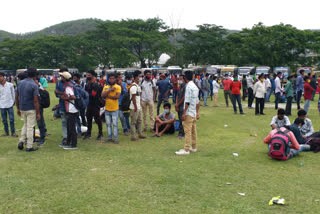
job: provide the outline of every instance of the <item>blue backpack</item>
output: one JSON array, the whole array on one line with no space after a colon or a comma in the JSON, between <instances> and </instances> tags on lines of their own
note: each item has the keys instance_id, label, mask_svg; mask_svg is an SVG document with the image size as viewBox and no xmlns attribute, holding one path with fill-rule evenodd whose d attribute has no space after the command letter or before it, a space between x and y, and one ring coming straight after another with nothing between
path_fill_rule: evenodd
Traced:
<instances>
[{"instance_id":1,"label":"blue backpack","mask_svg":"<svg viewBox=\"0 0 320 214\"><path fill-rule=\"evenodd\" d=\"M73 89L74 89L74 93L76 97L75 103L74 104L77 109L80 110L86 109L89 103L89 96L88 92L84 90L84 89L79 86L74 86Z\"/></svg>"}]
</instances>

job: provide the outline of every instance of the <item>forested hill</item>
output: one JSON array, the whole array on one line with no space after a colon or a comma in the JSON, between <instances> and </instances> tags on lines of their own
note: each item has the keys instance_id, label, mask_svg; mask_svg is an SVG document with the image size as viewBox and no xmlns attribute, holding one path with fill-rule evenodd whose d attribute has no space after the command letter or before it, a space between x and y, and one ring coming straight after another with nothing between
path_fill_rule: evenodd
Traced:
<instances>
[{"instance_id":1,"label":"forested hill","mask_svg":"<svg viewBox=\"0 0 320 214\"><path fill-rule=\"evenodd\" d=\"M0 31L0 41L1 41L5 38L33 38L38 36L53 35L76 35L87 32L87 31L94 30L96 27L96 22L100 20L98 19L82 19L78 20L65 22L51 26L39 31L22 34L15 34L1 30Z\"/></svg>"}]
</instances>

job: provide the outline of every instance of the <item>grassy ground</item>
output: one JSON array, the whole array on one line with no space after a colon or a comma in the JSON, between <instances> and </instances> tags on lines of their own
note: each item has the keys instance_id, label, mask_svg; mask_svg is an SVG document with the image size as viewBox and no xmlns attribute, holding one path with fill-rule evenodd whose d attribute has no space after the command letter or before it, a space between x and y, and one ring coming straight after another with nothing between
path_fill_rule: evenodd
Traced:
<instances>
[{"instance_id":1,"label":"grassy ground","mask_svg":"<svg viewBox=\"0 0 320 214\"><path fill-rule=\"evenodd\" d=\"M319 162L319 154L303 153L291 160L283 162L273 160L267 156L267 146L261 141L269 133L271 117L277 113L272 107L265 110L266 116L254 116L254 111L245 108L246 115L233 115L232 107L226 108L221 92L219 99L221 108L201 107L198 125L198 152L186 157L176 157L174 151L183 148L184 142L176 140L175 136L166 136L159 138L151 138L151 133L147 133L148 139L137 142L132 142L121 133L119 145L103 144L94 140L88 141L79 140L79 151L67 151L58 147L61 137L61 120L51 121L52 113L50 108L45 110L47 128L52 135L47 138L45 146L35 153L22 152L17 149L18 140L10 137L0 139L0 213L276 213L319 213L320 186L318 180L320 171ZM315 130L319 130L320 124L315 102L313 101L309 116L313 122ZM286 206L268 206L268 201L274 196L280 196L286 199ZM22 121L16 117L16 129L22 128ZM93 136L98 135L95 123ZM234 152L238 153L240 157L233 157ZM245 193L245 196L239 196L238 192ZM54 85L49 85L51 93ZM106 137L106 129L104 123L104 134ZM52 104L58 102L53 98ZM4 130L1 123L0 129ZM296 117L290 117L291 121Z\"/></svg>"}]
</instances>

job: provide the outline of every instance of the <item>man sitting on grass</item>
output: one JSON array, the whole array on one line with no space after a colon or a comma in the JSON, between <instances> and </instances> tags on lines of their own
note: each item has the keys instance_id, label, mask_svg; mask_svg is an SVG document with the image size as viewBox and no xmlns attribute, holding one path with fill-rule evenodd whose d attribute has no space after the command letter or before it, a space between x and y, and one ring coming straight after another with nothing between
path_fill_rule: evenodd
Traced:
<instances>
[{"instance_id":1,"label":"man sitting on grass","mask_svg":"<svg viewBox=\"0 0 320 214\"><path fill-rule=\"evenodd\" d=\"M273 117L271 122L270 124L273 130L274 129L275 129L283 127L286 125L288 126L290 125L290 121L286 115L285 117L285 110L283 109L279 109L278 112L277 116L275 116Z\"/></svg>"},{"instance_id":2,"label":"man sitting on grass","mask_svg":"<svg viewBox=\"0 0 320 214\"><path fill-rule=\"evenodd\" d=\"M301 128L301 133L303 138L306 139L311 136L314 132L314 131L311 120L308 118L307 117L307 112L303 109L302 109L298 111L298 118L299 118L303 120L304 120L304 124Z\"/></svg>"},{"instance_id":3,"label":"man sitting on grass","mask_svg":"<svg viewBox=\"0 0 320 214\"><path fill-rule=\"evenodd\" d=\"M170 112L171 108L171 104L169 103L165 103L164 106L164 113L161 114L155 118L155 128L154 126L155 133L153 136L161 137L163 134L174 134L175 130L174 124L175 120L175 114Z\"/></svg>"}]
</instances>

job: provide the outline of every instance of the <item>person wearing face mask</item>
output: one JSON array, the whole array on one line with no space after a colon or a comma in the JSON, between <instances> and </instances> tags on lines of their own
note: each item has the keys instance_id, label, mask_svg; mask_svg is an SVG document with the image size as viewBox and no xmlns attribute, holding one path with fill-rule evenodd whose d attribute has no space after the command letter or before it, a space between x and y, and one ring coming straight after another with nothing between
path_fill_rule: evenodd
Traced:
<instances>
[{"instance_id":1,"label":"person wearing face mask","mask_svg":"<svg viewBox=\"0 0 320 214\"><path fill-rule=\"evenodd\" d=\"M98 126L99 133L97 138L95 139L100 141L103 137L102 128L102 124L100 116L100 106L99 108L102 88L101 87L97 81L97 75L95 71L93 70L89 70L86 74L87 79L87 83L84 89L88 92L89 96L89 104L88 104L86 113L88 129L86 135L84 136L84 140L89 139L91 138L92 124L93 117L95 121Z\"/></svg>"},{"instance_id":2,"label":"person wearing face mask","mask_svg":"<svg viewBox=\"0 0 320 214\"><path fill-rule=\"evenodd\" d=\"M163 74L160 75L160 79L161 80L157 81L156 85L158 86L158 91L159 93L158 98L157 111L157 115L159 115L160 107L163 102L166 103L168 102L169 94L170 89L172 89L172 85L171 85L170 81L166 80L166 76Z\"/></svg>"},{"instance_id":3,"label":"person wearing face mask","mask_svg":"<svg viewBox=\"0 0 320 214\"><path fill-rule=\"evenodd\" d=\"M271 129L276 129L286 126L290 126L291 124L289 119L286 115L285 117L285 110L283 109L278 109L278 111L277 115L273 117L271 122L270 125L273 128Z\"/></svg>"},{"instance_id":4,"label":"person wearing face mask","mask_svg":"<svg viewBox=\"0 0 320 214\"><path fill-rule=\"evenodd\" d=\"M255 115L265 115L263 111L264 111L265 94L266 90L264 83L264 75L262 74L258 77L259 81L255 83L254 88L254 93L256 100L255 111Z\"/></svg>"},{"instance_id":5,"label":"person wearing face mask","mask_svg":"<svg viewBox=\"0 0 320 214\"><path fill-rule=\"evenodd\" d=\"M141 83L141 91L142 89L141 98L141 103L143 115L144 127L143 132L147 131L148 127L147 118L147 113L149 109L150 127L150 131L153 131L154 123L155 122L154 117L154 109L155 89L155 85L153 85L153 82L151 78L151 71L149 70L145 70L144 72L145 78Z\"/></svg>"},{"instance_id":6,"label":"person wearing face mask","mask_svg":"<svg viewBox=\"0 0 320 214\"><path fill-rule=\"evenodd\" d=\"M209 74L205 74L207 75L204 75L201 81L201 89L203 97L204 102L204 106L207 106L207 100L210 87L208 79Z\"/></svg>"},{"instance_id":7,"label":"person wearing face mask","mask_svg":"<svg viewBox=\"0 0 320 214\"><path fill-rule=\"evenodd\" d=\"M241 87L241 83L242 82L238 81L238 75L234 75L234 80L231 82L230 87L232 95L232 101L234 112L234 114L237 114L237 108L236 103L238 103L240 114L244 114L243 111L241 103L241 96L240 91Z\"/></svg>"},{"instance_id":8,"label":"person wearing face mask","mask_svg":"<svg viewBox=\"0 0 320 214\"><path fill-rule=\"evenodd\" d=\"M305 102L304 109L308 114L308 112L312 98L312 94L315 89L311 87L310 82L310 80L308 76L305 76L304 79L305 83L304 84L304 96Z\"/></svg>"},{"instance_id":9,"label":"person wearing face mask","mask_svg":"<svg viewBox=\"0 0 320 214\"><path fill-rule=\"evenodd\" d=\"M164 134L174 134L175 130L174 124L175 120L175 114L174 114L170 112L171 108L171 104L169 103L165 103L163 107L164 107L164 112L155 118L155 125L154 129L155 133L153 136L153 137L158 136L156 137L160 137Z\"/></svg>"},{"instance_id":10,"label":"person wearing face mask","mask_svg":"<svg viewBox=\"0 0 320 214\"><path fill-rule=\"evenodd\" d=\"M179 78L178 82L180 87L178 91L177 97L176 99L175 110L177 111L179 119L179 133L177 138L180 140L184 137L184 130L182 117L184 110L184 105L185 91L186 85L185 87L184 75L180 75Z\"/></svg>"},{"instance_id":11,"label":"person wearing face mask","mask_svg":"<svg viewBox=\"0 0 320 214\"><path fill-rule=\"evenodd\" d=\"M131 75L127 75L126 77L126 81L127 93L130 93L130 87L132 86L133 82L133 76ZM130 110L126 111L123 111L123 112L125 119L128 131L129 133L130 131Z\"/></svg>"},{"instance_id":12,"label":"person wearing face mask","mask_svg":"<svg viewBox=\"0 0 320 214\"><path fill-rule=\"evenodd\" d=\"M302 125L301 129L301 133L303 138L306 139L311 136L314 132L314 127L313 129L312 121L308 118L307 117L307 112L305 110L301 109L302 110L299 110L297 114L298 114L298 118L302 119L303 121L304 119L304 125Z\"/></svg>"},{"instance_id":13,"label":"person wearing face mask","mask_svg":"<svg viewBox=\"0 0 320 214\"><path fill-rule=\"evenodd\" d=\"M108 136L108 140L107 138L106 142L111 143L119 144L118 135L118 129L119 103L118 99L119 100L121 93L121 87L117 84L116 83L116 75L112 73L108 75L108 85L104 86L101 96L101 97L106 99L105 108L105 117L107 128ZM113 134L114 140L112 137L112 124L113 126Z\"/></svg>"},{"instance_id":14,"label":"person wearing face mask","mask_svg":"<svg viewBox=\"0 0 320 214\"><path fill-rule=\"evenodd\" d=\"M129 90L131 103L129 109L130 107L131 127L130 131L131 133L131 141L136 141L140 140L136 137L136 128L138 132L138 137L141 139L145 139L147 137L143 136L142 129L142 111L140 101L141 101L140 96L141 98L141 88L139 82L143 80L142 79L141 71L137 70L133 72L134 83L133 81L133 83Z\"/></svg>"},{"instance_id":15,"label":"person wearing face mask","mask_svg":"<svg viewBox=\"0 0 320 214\"><path fill-rule=\"evenodd\" d=\"M294 93L293 84L294 78L293 80L294 76L292 75L291 74L288 78L288 80L285 86L285 90L284 92L287 99L286 105L286 109L285 112L286 116L291 116L292 102L293 97Z\"/></svg>"}]
</instances>

